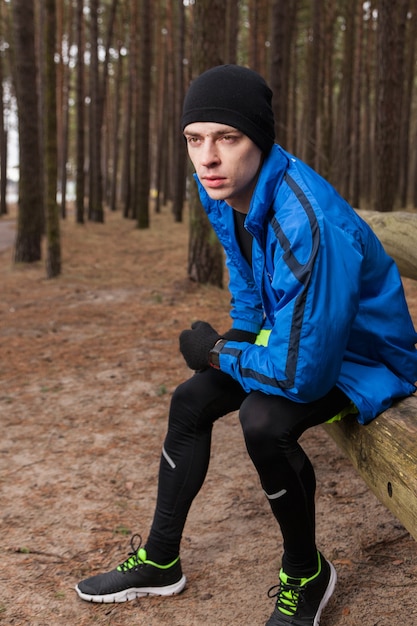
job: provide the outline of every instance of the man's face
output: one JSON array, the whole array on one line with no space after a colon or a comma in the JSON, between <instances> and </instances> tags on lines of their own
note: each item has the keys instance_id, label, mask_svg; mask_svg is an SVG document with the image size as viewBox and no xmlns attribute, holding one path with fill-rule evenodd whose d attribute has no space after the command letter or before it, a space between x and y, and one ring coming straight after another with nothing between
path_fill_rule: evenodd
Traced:
<instances>
[{"instance_id":1,"label":"man's face","mask_svg":"<svg viewBox=\"0 0 417 626\"><path fill-rule=\"evenodd\" d=\"M185 126L184 133L187 143L188 153L200 181L210 197L216 200L224 200L235 209L243 213L248 213L252 194L255 187L262 160L262 153L259 147L248 137L238 130L228 125L211 122L196 122Z\"/></svg>"}]
</instances>

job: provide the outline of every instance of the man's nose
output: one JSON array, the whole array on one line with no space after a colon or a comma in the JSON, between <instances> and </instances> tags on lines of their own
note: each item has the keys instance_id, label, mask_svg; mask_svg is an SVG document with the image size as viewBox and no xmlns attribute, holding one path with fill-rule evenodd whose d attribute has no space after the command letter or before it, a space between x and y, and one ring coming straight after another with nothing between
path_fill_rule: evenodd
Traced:
<instances>
[{"instance_id":1,"label":"man's nose","mask_svg":"<svg viewBox=\"0 0 417 626\"><path fill-rule=\"evenodd\" d=\"M218 163L219 159L217 150L215 142L210 141L206 141L202 147L201 158L201 164L207 167L214 164Z\"/></svg>"}]
</instances>

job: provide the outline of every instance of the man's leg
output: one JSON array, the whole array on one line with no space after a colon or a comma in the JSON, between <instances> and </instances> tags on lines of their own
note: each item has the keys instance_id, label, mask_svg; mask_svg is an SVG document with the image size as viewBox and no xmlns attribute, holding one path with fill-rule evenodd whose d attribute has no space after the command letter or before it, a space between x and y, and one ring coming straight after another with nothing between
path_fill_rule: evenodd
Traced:
<instances>
[{"instance_id":1,"label":"man's leg","mask_svg":"<svg viewBox=\"0 0 417 626\"><path fill-rule=\"evenodd\" d=\"M335 387L327 396L315 402L307 404L296 403L284 398L265 395L261 393L251 393L241 406L240 417L248 451L260 477L261 483L274 515L280 526L284 544L284 551L277 606L267 626L272 626L290 623L297 625L317 624L322 609L333 591L336 576L333 567L317 551L315 533L315 473L310 461L298 442L299 437L308 428L326 421L338 413L350 403L349 399Z\"/></svg>"},{"instance_id":2,"label":"man's leg","mask_svg":"<svg viewBox=\"0 0 417 626\"><path fill-rule=\"evenodd\" d=\"M183 529L191 503L201 487L207 471L210 455L212 425L216 419L238 408L247 395L238 383L225 374L213 369L207 369L180 385L173 395L170 408L168 430L161 457L156 511L148 540L145 547L134 547L132 538L132 551L126 561L113 570L81 581L75 588L81 599L96 602L121 602L145 595L168 595L179 593L185 586L185 577L182 573L179 550Z\"/></svg>"},{"instance_id":3,"label":"man's leg","mask_svg":"<svg viewBox=\"0 0 417 626\"><path fill-rule=\"evenodd\" d=\"M149 537L146 543L146 548L150 558L160 563L169 562L179 554L180 542L186 518L192 502L203 484L208 467L210 456L212 428L215 420L239 408L242 402L247 396L240 385L229 376L217 370L209 369L196 375L178 387L172 398L169 416L168 430L161 457L158 486L158 495L156 509Z\"/></svg>"}]
</instances>

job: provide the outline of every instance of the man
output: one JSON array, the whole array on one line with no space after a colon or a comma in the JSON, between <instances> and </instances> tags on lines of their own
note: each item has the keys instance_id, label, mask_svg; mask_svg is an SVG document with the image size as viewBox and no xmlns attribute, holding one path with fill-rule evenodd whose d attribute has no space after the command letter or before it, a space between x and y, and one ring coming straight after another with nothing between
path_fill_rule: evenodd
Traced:
<instances>
[{"instance_id":1,"label":"man","mask_svg":"<svg viewBox=\"0 0 417 626\"><path fill-rule=\"evenodd\" d=\"M202 204L225 250L230 279L232 329L220 335L209 323L200 321L180 334L180 350L195 375L179 386L172 396L167 436L162 450L156 511L146 545L134 550L125 562L110 572L89 578L75 588L82 599L100 602L119 602L147 594L166 595L179 593L186 585L180 562L180 542L188 511L205 478L209 460L213 421L238 409L247 449L260 477L261 485L282 533L284 547L274 610L266 626L318 626L321 612L334 590L336 579L334 567L317 548L315 532L315 475L312 465L297 441L306 429L352 411L365 424L391 405L393 399L413 394L417 377L416 335L407 308L398 271L371 230L329 184L307 166L274 143L274 121L271 106L272 93L262 77L247 68L229 65L212 68L193 81L185 99L182 124L190 158L195 168Z\"/></svg>"}]
</instances>

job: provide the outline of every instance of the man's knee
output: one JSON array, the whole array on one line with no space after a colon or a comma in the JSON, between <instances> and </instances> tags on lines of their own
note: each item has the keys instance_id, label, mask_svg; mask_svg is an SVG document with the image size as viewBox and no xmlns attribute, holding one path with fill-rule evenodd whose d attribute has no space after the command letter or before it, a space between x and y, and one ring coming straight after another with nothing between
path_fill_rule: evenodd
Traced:
<instances>
[{"instance_id":1,"label":"man's knee","mask_svg":"<svg viewBox=\"0 0 417 626\"><path fill-rule=\"evenodd\" d=\"M239 413L239 417L246 442L258 442L268 436L269 428L269 417L262 408L259 402L254 398L254 394L253 393L242 405Z\"/></svg>"},{"instance_id":2,"label":"man's knee","mask_svg":"<svg viewBox=\"0 0 417 626\"><path fill-rule=\"evenodd\" d=\"M280 398L268 396L260 393L252 393L241 406L239 416L245 439L247 443L251 442L257 445L266 445L272 441L284 443L287 439L291 439L291 435L287 427L280 418L281 413L280 408Z\"/></svg>"},{"instance_id":3,"label":"man's knee","mask_svg":"<svg viewBox=\"0 0 417 626\"><path fill-rule=\"evenodd\" d=\"M171 400L169 416L169 422L170 426L175 425L180 428L191 429L196 430L210 428L214 420L211 408L213 403L214 391L210 385L204 385L204 375L197 374L180 384L173 393Z\"/></svg>"},{"instance_id":4,"label":"man's knee","mask_svg":"<svg viewBox=\"0 0 417 626\"><path fill-rule=\"evenodd\" d=\"M198 406L201 402L201 399L199 398L198 385L196 382L196 377L192 375L192 377L178 385L174 391L171 398L171 407L170 412L175 414L192 413L198 412Z\"/></svg>"}]
</instances>

